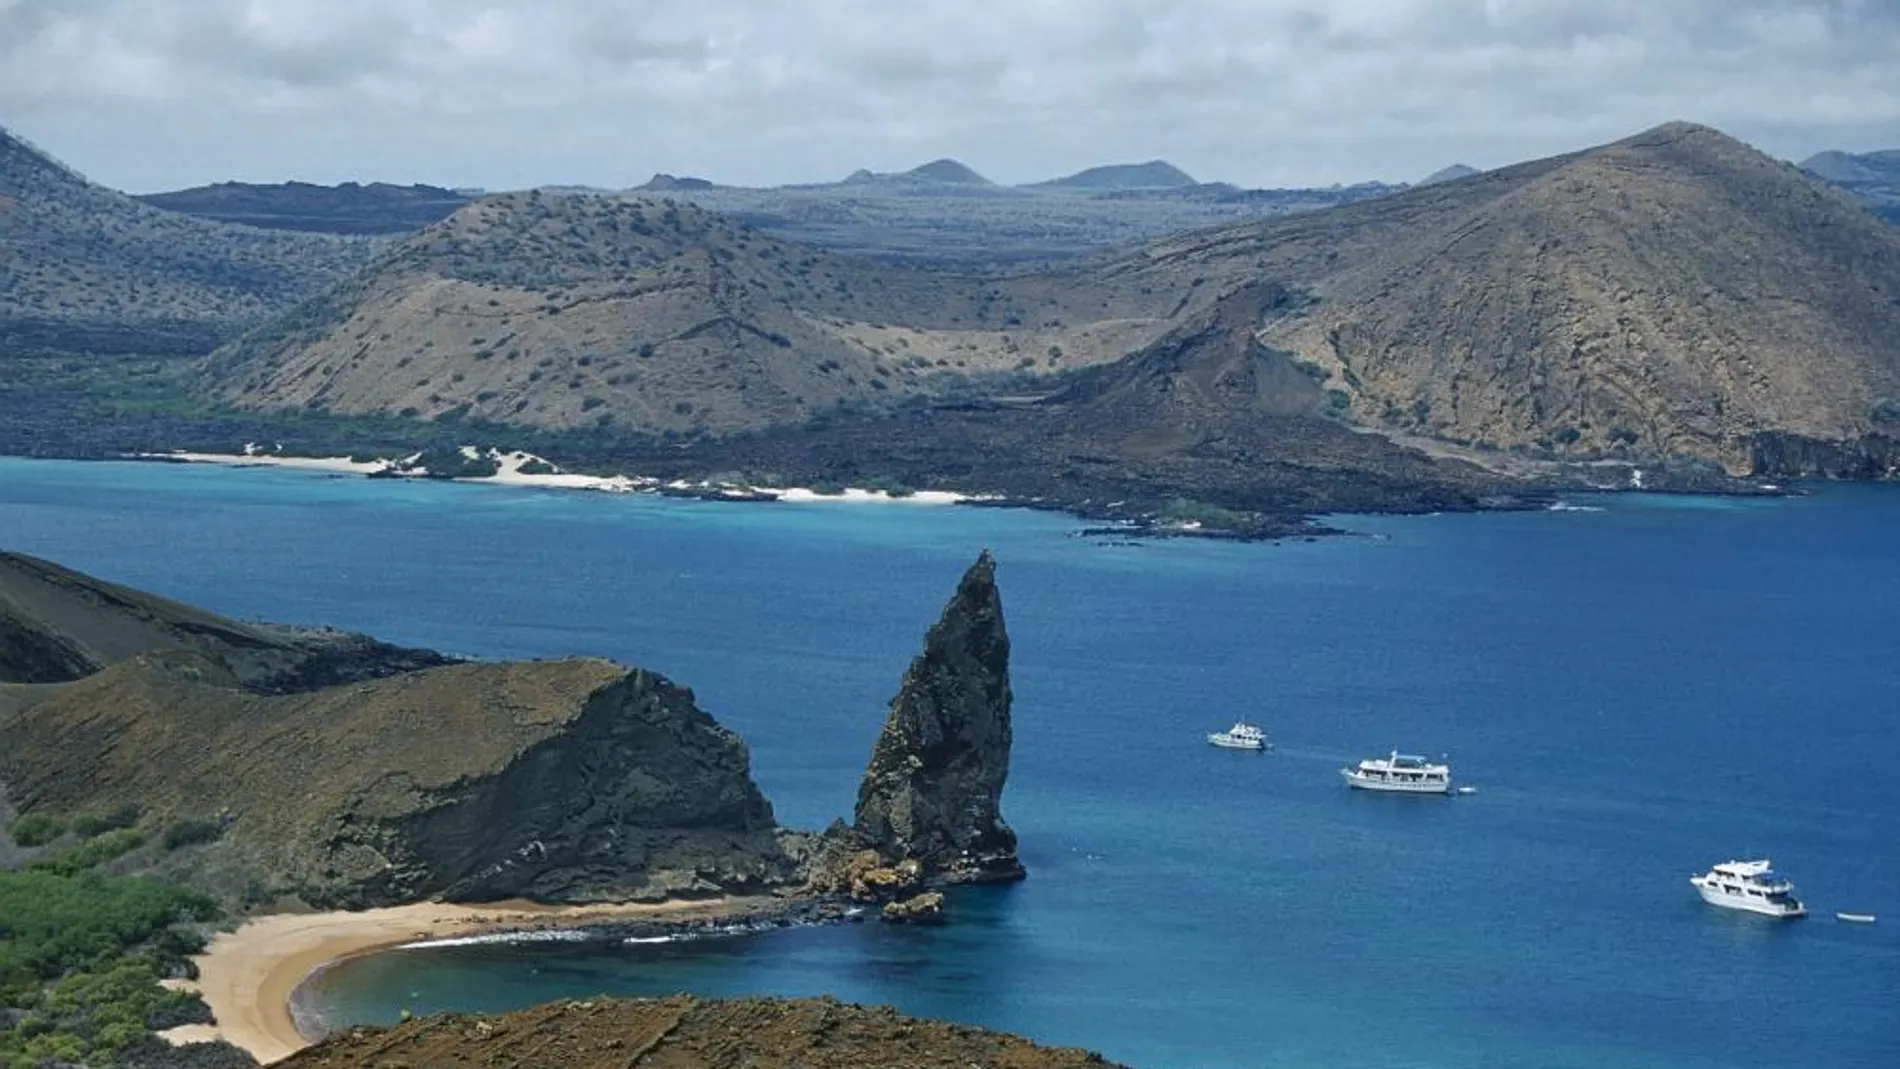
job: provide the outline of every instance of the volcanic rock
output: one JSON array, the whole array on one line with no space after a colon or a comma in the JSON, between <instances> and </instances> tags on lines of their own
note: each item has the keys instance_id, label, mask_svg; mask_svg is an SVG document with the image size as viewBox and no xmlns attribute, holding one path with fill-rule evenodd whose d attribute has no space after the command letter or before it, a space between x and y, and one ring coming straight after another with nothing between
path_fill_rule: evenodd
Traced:
<instances>
[{"instance_id":1,"label":"volcanic rock","mask_svg":"<svg viewBox=\"0 0 1900 1069\"><path fill-rule=\"evenodd\" d=\"M1008 673L1009 646L992 556L986 549L966 574L906 674L860 786L853 829L860 840L888 859L918 861L930 881L946 883L993 882L1020 878L1025 874L1016 856L1016 836L1001 817L999 801L1009 767L1011 692Z\"/></svg>"},{"instance_id":2,"label":"volcanic rock","mask_svg":"<svg viewBox=\"0 0 1900 1069\"><path fill-rule=\"evenodd\" d=\"M135 805L155 824L216 820L224 835L190 859L198 873L237 871L266 890L324 908L360 908L437 897L464 902L517 898L566 902L703 896L763 891L792 878L792 865L778 842L772 810L749 776L747 751L741 740L695 706L691 692L653 674L597 660L454 665L302 694L266 697L245 689L224 665L198 652L174 650L140 655L62 687L0 687L0 776L22 813L102 812Z\"/></svg>"}]
</instances>

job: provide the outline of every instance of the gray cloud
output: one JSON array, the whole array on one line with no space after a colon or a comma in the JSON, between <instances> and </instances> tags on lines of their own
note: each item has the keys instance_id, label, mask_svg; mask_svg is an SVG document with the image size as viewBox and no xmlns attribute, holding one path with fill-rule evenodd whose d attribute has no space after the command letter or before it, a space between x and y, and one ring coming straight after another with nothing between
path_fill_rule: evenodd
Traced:
<instances>
[{"instance_id":1,"label":"gray cloud","mask_svg":"<svg viewBox=\"0 0 1900 1069\"><path fill-rule=\"evenodd\" d=\"M1103 162L1164 156L1205 178L1274 185L1414 178L1455 160L1486 167L1601 142L1677 117L1712 123L1779 155L1900 145L1900 3L1880 0L994 0L0 0L0 120L108 184L142 191L226 179L390 179L506 187L547 181L627 185L658 169L750 183L833 179L859 167L888 170L951 154L1000 180L1031 180Z\"/></svg>"}]
</instances>

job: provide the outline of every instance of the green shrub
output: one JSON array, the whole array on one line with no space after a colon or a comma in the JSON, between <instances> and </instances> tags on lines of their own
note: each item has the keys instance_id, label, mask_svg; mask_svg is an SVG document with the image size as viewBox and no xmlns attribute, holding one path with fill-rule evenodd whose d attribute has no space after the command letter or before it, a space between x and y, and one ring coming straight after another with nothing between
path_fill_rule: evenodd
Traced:
<instances>
[{"instance_id":1,"label":"green shrub","mask_svg":"<svg viewBox=\"0 0 1900 1069\"><path fill-rule=\"evenodd\" d=\"M177 922L214 920L218 914L216 904L207 896L145 879L104 877L92 872L71 876L47 871L0 873L0 911L6 938L0 940L0 986L10 988L21 978L31 981L49 980L120 950L150 941Z\"/></svg>"},{"instance_id":2,"label":"green shrub","mask_svg":"<svg viewBox=\"0 0 1900 1069\"><path fill-rule=\"evenodd\" d=\"M18 846L29 848L43 846L53 841L66 831L66 822L61 818L47 814L32 814L19 819L11 828L11 837Z\"/></svg>"},{"instance_id":3,"label":"green shrub","mask_svg":"<svg viewBox=\"0 0 1900 1069\"><path fill-rule=\"evenodd\" d=\"M29 868L68 876L75 875L117 858L143 845L145 837L134 828L119 828L100 834L71 849L49 857L38 859L30 863Z\"/></svg>"},{"instance_id":4,"label":"green shrub","mask_svg":"<svg viewBox=\"0 0 1900 1069\"><path fill-rule=\"evenodd\" d=\"M142 810L136 803L127 803L105 813L79 815L72 820L71 829L75 835L83 839L90 839L109 831L128 828L137 823Z\"/></svg>"},{"instance_id":5,"label":"green shrub","mask_svg":"<svg viewBox=\"0 0 1900 1069\"><path fill-rule=\"evenodd\" d=\"M189 971L186 956L203 950L204 937L188 925L216 919L216 907L208 897L151 881L30 871L0 874L0 1021L10 1021L10 1027L0 1027L0 1069L40 1069L47 1064L104 1065L153 1040L151 1031L210 1018L198 996L164 988L160 978Z\"/></svg>"},{"instance_id":6,"label":"green shrub","mask_svg":"<svg viewBox=\"0 0 1900 1069\"><path fill-rule=\"evenodd\" d=\"M161 844L165 850L170 851L193 845L215 841L222 835L222 827L217 821L187 819L174 823L166 828L161 838Z\"/></svg>"}]
</instances>

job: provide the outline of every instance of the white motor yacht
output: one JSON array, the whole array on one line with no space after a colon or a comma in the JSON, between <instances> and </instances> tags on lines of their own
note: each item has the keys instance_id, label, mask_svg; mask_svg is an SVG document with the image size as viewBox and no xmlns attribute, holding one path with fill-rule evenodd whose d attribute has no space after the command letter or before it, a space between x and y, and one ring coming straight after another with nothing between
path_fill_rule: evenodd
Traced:
<instances>
[{"instance_id":1,"label":"white motor yacht","mask_svg":"<svg viewBox=\"0 0 1900 1069\"><path fill-rule=\"evenodd\" d=\"M1774 871L1769 859L1734 860L1714 865L1709 871L1692 876L1689 881L1698 890L1705 902L1715 906L1786 918L1805 916L1807 911L1805 906L1793 896L1793 884L1785 877Z\"/></svg>"},{"instance_id":2,"label":"white motor yacht","mask_svg":"<svg viewBox=\"0 0 1900 1069\"><path fill-rule=\"evenodd\" d=\"M1228 731L1211 733L1206 737L1209 743L1218 747L1258 751L1263 751L1271 747L1260 727L1244 722L1236 722Z\"/></svg>"},{"instance_id":3,"label":"white motor yacht","mask_svg":"<svg viewBox=\"0 0 1900 1069\"><path fill-rule=\"evenodd\" d=\"M1356 767L1341 768L1341 774L1352 788L1396 793L1447 795L1452 792L1449 764L1434 763L1421 756L1404 754L1394 750L1386 757L1361 760Z\"/></svg>"}]
</instances>

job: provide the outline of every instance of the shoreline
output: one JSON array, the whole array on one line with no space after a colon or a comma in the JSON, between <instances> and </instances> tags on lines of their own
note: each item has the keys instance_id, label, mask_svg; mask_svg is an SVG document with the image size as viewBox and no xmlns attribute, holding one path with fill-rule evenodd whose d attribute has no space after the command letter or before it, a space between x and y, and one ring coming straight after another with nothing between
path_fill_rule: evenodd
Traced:
<instances>
[{"instance_id":1,"label":"shoreline","mask_svg":"<svg viewBox=\"0 0 1900 1069\"><path fill-rule=\"evenodd\" d=\"M499 470L483 477L434 474L414 464L420 453L400 460L358 461L345 456L321 457L289 456L261 451L248 442L244 453L168 452L119 453L112 459L140 462L201 464L231 467L269 467L380 479L412 479L533 489L645 494L717 503L851 503L999 508L1061 513L1086 525L1074 535L1127 545L1142 540L1200 539L1243 542L1282 543L1352 535L1352 530L1333 525L1342 517L1538 511L1597 511L1565 501L1567 495L1781 498L1807 496L1800 479L1778 482L1759 477L1721 479L1712 484L1667 468L1638 468L1635 462L1603 459L1589 463L1590 479L1571 469L1569 479L1534 481L1509 492L1485 495L1474 500L1340 511L1244 513L1244 522L1207 521L1169 514L1151 502L1085 500L943 490L892 491L851 486L826 492L806 487L760 487L737 483L624 475L596 476L568 472L528 452L462 447L463 458L494 460ZM1597 469L1629 468L1636 478L1600 482Z\"/></svg>"},{"instance_id":2,"label":"shoreline","mask_svg":"<svg viewBox=\"0 0 1900 1069\"><path fill-rule=\"evenodd\" d=\"M181 451L125 454L131 460L244 467L269 467L372 478L432 479L468 484L554 490L580 490L613 493L651 493L713 500L940 505L975 503L1006 503L1002 496L966 494L947 490L920 490L892 494L889 490L849 487L830 494L810 487L768 487L731 483L672 481L629 475L597 476L567 472L535 455L518 450L512 451L462 449L466 460L492 459L499 470L486 476L437 476L415 465L419 454L400 461L383 460L359 461L346 456L326 457L291 456L259 451L234 454Z\"/></svg>"},{"instance_id":3,"label":"shoreline","mask_svg":"<svg viewBox=\"0 0 1900 1069\"><path fill-rule=\"evenodd\" d=\"M334 965L359 956L438 940L655 922L664 925L743 921L769 913L780 899L723 897L640 903L557 906L518 901L474 905L428 902L358 911L263 915L249 918L234 930L214 934L203 952L192 959L200 972L196 981L169 981L169 986L197 992L211 1010L215 1023L184 1025L158 1034L174 1046L223 1039L268 1065L317 1042L307 1031L308 1014L297 1009L311 982Z\"/></svg>"}]
</instances>

